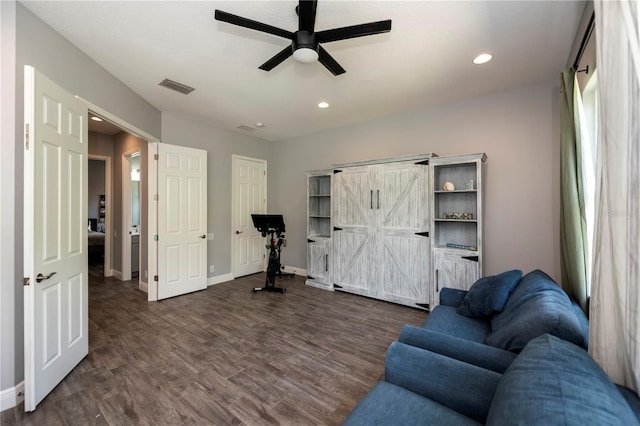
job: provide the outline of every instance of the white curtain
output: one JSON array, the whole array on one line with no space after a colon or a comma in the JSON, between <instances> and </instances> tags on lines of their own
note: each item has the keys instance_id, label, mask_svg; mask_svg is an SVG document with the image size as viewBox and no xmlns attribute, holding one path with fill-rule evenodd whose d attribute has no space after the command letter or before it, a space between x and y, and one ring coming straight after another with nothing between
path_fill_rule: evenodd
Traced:
<instances>
[{"instance_id":1,"label":"white curtain","mask_svg":"<svg viewBox=\"0 0 640 426\"><path fill-rule=\"evenodd\" d=\"M624 1L595 1L596 20L599 118L596 190L596 226L594 242L592 286L590 316L590 353L609 375L613 381L638 391L640 380L640 131L640 41L638 0Z\"/></svg>"}]
</instances>

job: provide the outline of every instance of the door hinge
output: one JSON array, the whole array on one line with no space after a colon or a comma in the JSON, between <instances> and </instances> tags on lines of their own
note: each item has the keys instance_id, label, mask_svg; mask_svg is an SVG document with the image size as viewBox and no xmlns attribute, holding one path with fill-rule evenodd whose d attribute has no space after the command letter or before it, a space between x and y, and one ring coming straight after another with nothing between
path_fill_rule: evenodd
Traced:
<instances>
[{"instance_id":1,"label":"door hinge","mask_svg":"<svg viewBox=\"0 0 640 426\"><path fill-rule=\"evenodd\" d=\"M25 149L28 150L29 150L30 138L30 134L29 123L25 123Z\"/></svg>"},{"instance_id":2,"label":"door hinge","mask_svg":"<svg viewBox=\"0 0 640 426\"><path fill-rule=\"evenodd\" d=\"M30 278L28 277L24 277L23 280L23 285L25 286L29 286L30 284Z\"/></svg>"},{"instance_id":3,"label":"door hinge","mask_svg":"<svg viewBox=\"0 0 640 426\"><path fill-rule=\"evenodd\" d=\"M158 154L154 154L154 160L158 160L159 159L159 155Z\"/></svg>"},{"instance_id":4,"label":"door hinge","mask_svg":"<svg viewBox=\"0 0 640 426\"><path fill-rule=\"evenodd\" d=\"M154 234L153 239L154 237L154 241L158 241L159 237L158 238L158 234Z\"/></svg>"},{"instance_id":5,"label":"door hinge","mask_svg":"<svg viewBox=\"0 0 640 426\"><path fill-rule=\"evenodd\" d=\"M159 196L158 194L154 194L154 200L157 201L159 200Z\"/></svg>"},{"instance_id":6,"label":"door hinge","mask_svg":"<svg viewBox=\"0 0 640 426\"><path fill-rule=\"evenodd\" d=\"M154 275L154 281L157 282L158 280L158 275Z\"/></svg>"}]
</instances>

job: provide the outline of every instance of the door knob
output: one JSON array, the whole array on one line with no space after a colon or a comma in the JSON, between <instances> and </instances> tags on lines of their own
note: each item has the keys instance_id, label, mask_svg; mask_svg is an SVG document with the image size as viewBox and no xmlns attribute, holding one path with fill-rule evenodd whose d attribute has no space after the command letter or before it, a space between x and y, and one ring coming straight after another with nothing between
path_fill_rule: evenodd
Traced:
<instances>
[{"instance_id":1,"label":"door knob","mask_svg":"<svg viewBox=\"0 0 640 426\"><path fill-rule=\"evenodd\" d=\"M241 231L235 231L236 236L237 235L243 232Z\"/></svg>"},{"instance_id":2,"label":"door knob","mask_svg":"<svg viewBox=\"0 0 640 426\"><path fill-rule=\"evenodd\" d=\"M36 282L39 283L44 280L51 278L52 276L56 274L56 272L53 272L47 275L46 276L40 273L36 276Z\"/></svg>"},{"instance_id":3,"label":"door knob","mask_svg":"<svg viewBox=\"0 0 640 426\"><path fill-rule=\"evenodd\" d=\"M202 239L206 239L206 234L204 234L199 237Z\"/></svg>"}]
</instances>

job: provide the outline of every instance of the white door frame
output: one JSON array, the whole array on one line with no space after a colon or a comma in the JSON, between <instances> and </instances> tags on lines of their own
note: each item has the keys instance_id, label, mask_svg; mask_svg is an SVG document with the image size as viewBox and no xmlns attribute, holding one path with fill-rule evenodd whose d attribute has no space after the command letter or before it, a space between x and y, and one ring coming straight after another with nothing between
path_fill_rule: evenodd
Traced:
<instances>
[{"instance_id":1,"label":"white door frame","mask_svg":"<svg viewBox=\"0 0 640 426\"><path fill-rule=\"evenodd\" d=\"M122 200L122 222L123 226L122 233L122 245L121 249L122 255L122 281L130 281L132 277L131 246L132 242L131 229L132 210L131 189L131 163L130 159L133 154L140 153L141 149L138 148L122 153ZM141 274L139 274L139 282L141 278Z\"/></svg>"},{"instance_id":2,"label":"white door frame","mask_svg":"<svg viewBox=\"0 0 640 426\"><path fill-rule=\"evenodd\" d=\"M148 225L147 229L148 251L147 263L148 267L148 301L157 300L157 292L152 299L151 283L154 275L157 274L157 254L156 247L153 240L153 236L156 232L157 220L157 214L153 197L156 192L153 185L157 185L155 173L155 164L153 168L149 168L148 177L148 196L149 202L147 212L148 215L147 220ZM76 95L76 97L87 105L88 109L103 118L122 128L122 129L136 137L146 140L149 147L149 166L153 163L153 153L150 148L153 143L159 142L158 138L131 124L117 116L85 99ZM140 290L147 291L147 284L143 282L141 277L139 285Z\"/></svg>"},{"instance_id":3,"label":"white door frame","mask_svg":"<svg viewBox=\"0 0 640 426\"><path fill-rule=\"evenodd\" d=\"M88 157L89 160L97 160L105 162L105 189L104 187L106 201L105 204L105 233L104 256L104 276L109 277L113 275L111 253L111 247L113 230L112 225L112 183L111 179L112 172L111 157L99 155L89 154Z\"/></svg>"},{"instance_id":4,"label":"white door frame","mask_svg":"<svg viewBox=\"0 0 640 426\"><path fill-rule=\"evenodd\" d=\"M264 170L267 171L267 160L233 154L232 155L232 159L231 194L232 198L231 203L231 215L232 225L230 230L231 242L231 272L234 278L237 276L237 271L234 269L237 264L237 253L236 246L235 229L233 225L235 218L235 203L237 195L235 190L236 162L237 159L251 161L264 164ZM268 205L267 201L268 197L267 191L268 187L267 181L268 177L265 173L263 183L264 187L265 213ZM263 260L263 268L266 268L266 264Z\"/></svg>"}]
</instances>

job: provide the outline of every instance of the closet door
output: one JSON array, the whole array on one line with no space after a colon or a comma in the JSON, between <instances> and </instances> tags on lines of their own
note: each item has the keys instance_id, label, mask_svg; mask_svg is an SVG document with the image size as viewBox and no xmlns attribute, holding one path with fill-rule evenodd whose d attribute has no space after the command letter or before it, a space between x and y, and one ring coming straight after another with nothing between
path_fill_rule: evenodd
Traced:
<instances>
[{"instance_id":1,"label":"closet door","mask_svg":"<svg viewBox=\"0 0 640 426\"><path fill-rule=\"evenodd\" d=\"M411 306L428 304L429 296L430 262L429 219L428 186L429 172L428 165L403 162L376 166L374 198L376 221L375 232L376 248L377 252L375 257L381 261L375 262L377 279L372 280L378 298Z\"/></svg>"},{"instance_id":2,"label":"closet door","mask_svg":"<svg viewBox=\"0 0 640 426\"><path fill-rule=\"evenodd\" d=\"M345 290L364 295L371 295L370 286L371 267L373 246L373 200L371 167L367 166L361 167L351 167L335 171L332 188L333 212L333 264L334 284Z\"/></svg>"}]
</instances>

